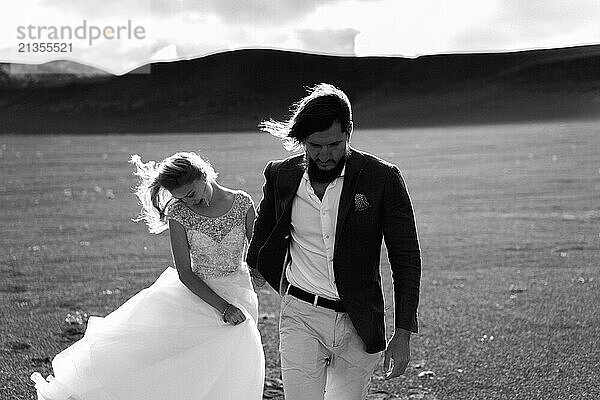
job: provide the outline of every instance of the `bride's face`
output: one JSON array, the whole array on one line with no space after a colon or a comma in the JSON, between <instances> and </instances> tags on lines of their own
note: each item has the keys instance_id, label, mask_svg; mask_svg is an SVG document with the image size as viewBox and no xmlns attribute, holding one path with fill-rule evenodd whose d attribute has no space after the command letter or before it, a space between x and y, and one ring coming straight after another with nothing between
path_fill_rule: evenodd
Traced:
<instances>
[{"instance_id":1,"label":"bride's face","mask_svg":"<svg viewBox=\"0 0 600 400\"><path fill-rule=\"evenodd\" d=\"M201 178L192 182L171 190L170 191L174 198L180 199L188 205L192 205L198 207L209 207L213 194L213 188L211 183Z\"/></svg>"}]
</instances>

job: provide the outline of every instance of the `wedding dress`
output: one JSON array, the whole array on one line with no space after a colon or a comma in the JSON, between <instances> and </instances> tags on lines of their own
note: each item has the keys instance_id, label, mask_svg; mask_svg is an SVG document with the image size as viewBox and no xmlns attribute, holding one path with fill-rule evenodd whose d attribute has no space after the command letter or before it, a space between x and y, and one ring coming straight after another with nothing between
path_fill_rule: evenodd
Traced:
<instances>
[{"instance_id":1,"label":"wedding dress","mask_svg":"<svg viewBox=\"0 0 600 400\"><path fill-rule=\"evenodd\" d=\"M246 321L236 326L223 322L221 314L194 294L180 282L176 268L168 267L151 286L139 292L117 309L105 317L90 317L84 337L57 355L52 362L55 377L49 376L46 380L37 372L32 375L39 400L138 400L261 399L264 379L264 355L257 325L258 304L247 266L243 261L246 248L245 229L245 215L251 204L250 196L238 190L231 208L224 215L213 218L199 215L179 201L168 210L168 216L184 225L188 238L192 270L222 297L242 310L246 315Z\"/></svg>"}]
</instances>

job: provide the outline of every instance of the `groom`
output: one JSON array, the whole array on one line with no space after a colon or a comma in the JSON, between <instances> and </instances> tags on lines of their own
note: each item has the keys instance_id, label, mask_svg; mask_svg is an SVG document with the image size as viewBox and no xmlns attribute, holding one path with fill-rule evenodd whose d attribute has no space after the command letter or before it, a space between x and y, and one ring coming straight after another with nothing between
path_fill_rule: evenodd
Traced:
<instances>
[{"instance_id":1,"label":"groom","mask_svg":"<svg viewBox=\"0 0 600 400\"><path fill-rule=\"evenodd\" d=\"M247 259L250 269L258 269L272 287L282 295L280 330L281 369L286 399L364 399L373 373L384 350L387 379L403 374L410 358L410 334L417 331L417 312L421 268L420 251L412 206L403 178L395 165L349 146L353 127L350 102L344 92L329 84L319 84L297 103L289 120L284 122L269 120L261 124L262 130L282 139L287 150L302 150L303 154L268 163L264 171L265 183ZM395 308L395 331L386 348L384 305L379 264L382 239L385 241L393 276Z\"/></svg>"}]
</instances>

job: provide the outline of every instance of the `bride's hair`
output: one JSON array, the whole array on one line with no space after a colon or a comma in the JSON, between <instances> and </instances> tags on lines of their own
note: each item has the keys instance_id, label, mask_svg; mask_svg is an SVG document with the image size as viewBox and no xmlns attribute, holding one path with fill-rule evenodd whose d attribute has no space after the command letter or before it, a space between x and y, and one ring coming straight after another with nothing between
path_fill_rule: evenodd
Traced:
<instances>
[{"instance_id":1,"label":"bride's hair","mask_svg":"<svg viewBox=\"0 0 600 400\"><path fill-rule=\"evenodd\" d=\"M204 178L208 182L212 182L216 179L217 175L209 162L192 152L179 152L158 163L151 161L144 163L139 155L132 155L129 162L135 166L134 174L139 178L138 184L133 189L142 208L139 216L132 220L136 222L144 221L151 233L160 233L168 228L167 220L165 211L174 198L169 191L190 183L200 178Z\"/></svg>"}]
</instances>

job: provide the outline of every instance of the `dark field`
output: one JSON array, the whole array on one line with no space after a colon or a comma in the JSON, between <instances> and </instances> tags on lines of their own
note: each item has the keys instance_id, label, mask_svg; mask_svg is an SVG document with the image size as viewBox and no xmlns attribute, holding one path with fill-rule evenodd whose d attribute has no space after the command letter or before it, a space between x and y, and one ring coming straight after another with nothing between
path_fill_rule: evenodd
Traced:
<instances>
[{"instance_id":1,"label":"dark field","mask_svg":"<svg viewBox=\"0 0 600 400\"><path fill-rule=\"evenodd\" d=\"M412 339L412 361L404 377L386 383L377 372L369 399L600 399L600 122L573 122L383 131L356 131L352 145L396 163L404 173L415 207L423 255L423 273L420 312L421 333ZM258 204L265 161L287 155L276 140L268 136L250 133L204 135L0 136L0 318L0 399L32 399L34 391L28 376L34 371L50 374L52 357L82 335L82 326L65 323L66 314L78 311L104 316L142 288L149 286L171 261L167 233L156 236L147 233L144 225L131 222L139 210L130 189L135 181L127 161L130 154L139 153L144 160L161 159L178 150L200 150L220 173L220 183L248 191ZM267 362L267 397L279 398L277 331L278 296L271 290L260 290L261 324ZM389 324L393 313L389 268L384 249L382 255Z\"/></svg>"}]
</instances>

